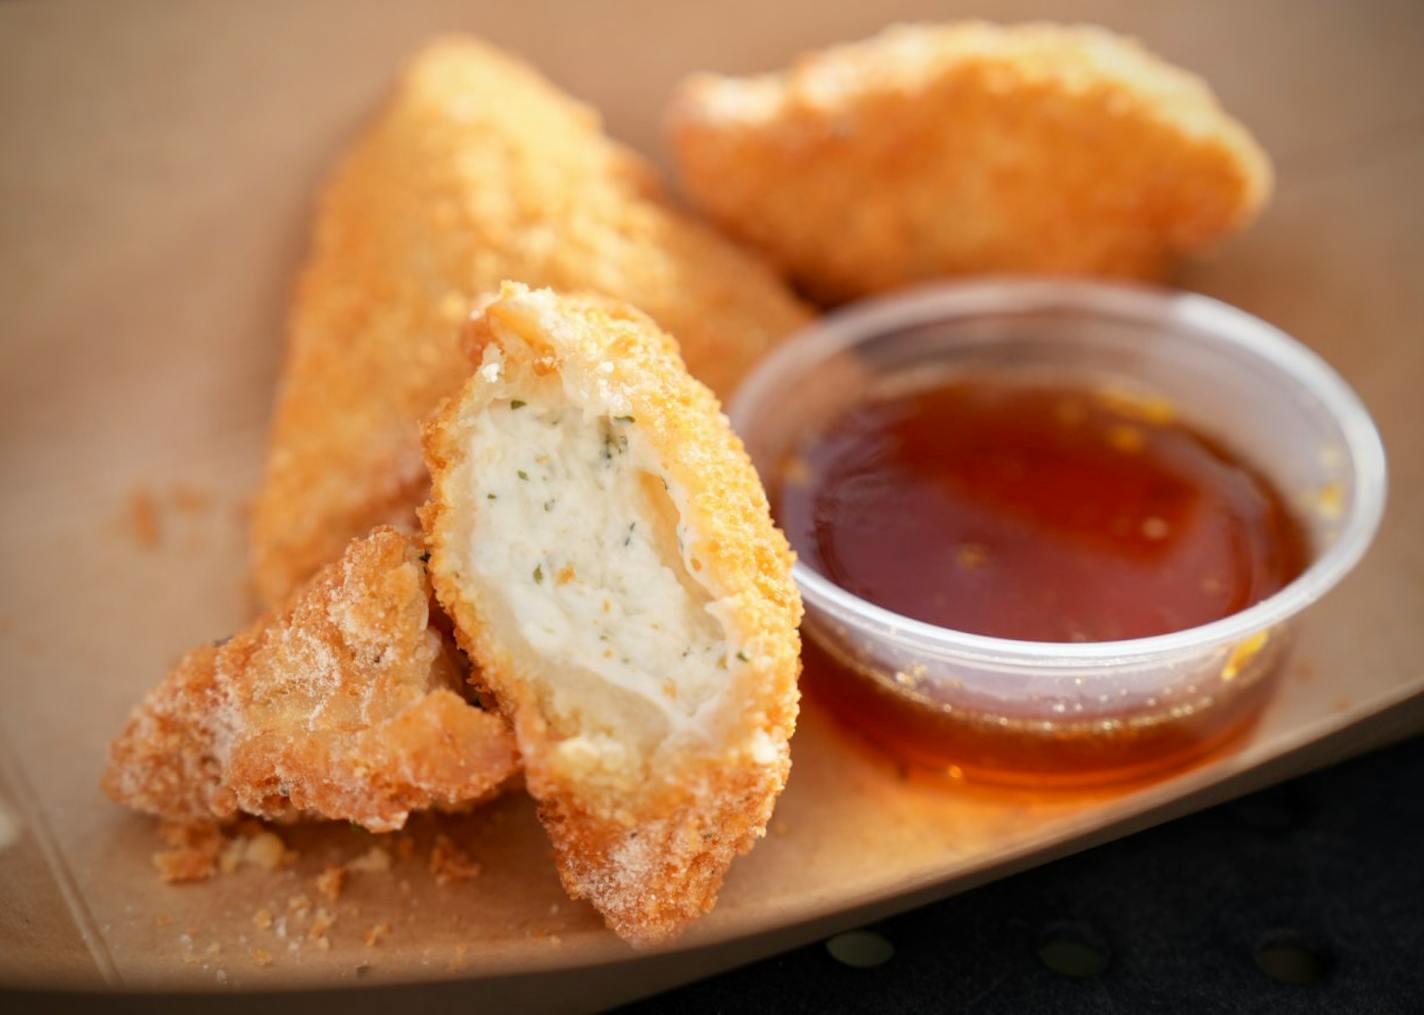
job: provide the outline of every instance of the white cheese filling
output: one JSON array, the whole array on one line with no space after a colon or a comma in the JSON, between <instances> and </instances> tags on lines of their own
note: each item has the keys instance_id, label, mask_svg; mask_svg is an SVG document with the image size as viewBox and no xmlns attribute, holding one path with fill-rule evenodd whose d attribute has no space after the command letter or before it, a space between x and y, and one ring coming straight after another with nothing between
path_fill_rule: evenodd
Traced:
<instances>
[{"instance_id":1,"label":"white cheese filling","mask_svg":"<svg viewBox=\"0 0 1424 1015\"><path fill-rule=\"evenodd\" d=\"M685 563L682 527L653 454L643 444L633 418L588 412L561 399L544 401L530 395L493 402L473 420L469 463L475 521L468 562L485 590L503 601L506 619L538 660L542 679L551 685L546 698L557 712L610 735L621 735L617 700L602 701L589 676L652 705L661 718L658 739L691 726L727 683L729 642L711 595ZM648 710L621 696L629 719Z\"/></svg>"}]
</instances>

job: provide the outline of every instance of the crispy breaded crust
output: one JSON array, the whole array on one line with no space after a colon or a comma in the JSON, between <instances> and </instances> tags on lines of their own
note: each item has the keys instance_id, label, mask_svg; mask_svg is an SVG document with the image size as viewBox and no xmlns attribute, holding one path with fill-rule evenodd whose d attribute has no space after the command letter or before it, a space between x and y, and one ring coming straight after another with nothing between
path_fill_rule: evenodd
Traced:
<instances>
[{"instance_id":1,"label":"crispy breaded crust","mask_svg":"<svg viewBox=\"0 0 1424 1015\"><path fill-rule=\"evenodd\" d=\"M1270 193L1272 176L1268 158L1243 127L1224 112L1203 80L1155 58L1137 43L1099 28L1032 24L1009 27L974 22L943 26L895 26L866 41L808 54L785 73L738 79L699 74L682 83L669 110L669 132L684 184L693 201L730 231L762 250L821 299L837 301L937 277L979 272L1037 272L1147 278L1159 276L1173 260L1249 223Z\"/></svg>"},{"instance_id":2,"label":"crispy breaded crust","mask_svg":"<svg viewBox=\"0 0 1424 1015\"><path fill-rule=\"evenodd\" d=\"M430 589L417 542L384 527L351 544L343 558L325 568L283 606L224 643L197 648L135 709L123 734L112 745L103 787L115 801L174 821L229 820L243 812L279 821L305 815L354 821L376 832L400 828L412 809L462 807L492 794L518 767L513 740L502 719L468 704L456 691L461 678L442 636L428 626Z\"/></svg>"},{"instance_id":3,"label":"crispy breaded crust","mask_svg":"<svg viewBox=\"0 0 1424 1015\"><path fill-rule=\"evenodd\" d=\"M469 369L457 347L457 332L476 301L508 277L564 290L592 290L637 302L678 338L690 367L717 390L727 393L764 350L808 321L808 313L761 261L663 202L652 166L602 134L596 112L561 93L529 66L473 39L449 38L428 46L410 65L389 107L343 160L321 197L312 251L294 300L286 365L278 393L265 478L253 511L254 589L261 604L270 605L376 523L414 524L414 510L424 499L428 481L419 454L418 422L463 383Z\"/></svg>"},{"instance_id":4,"label":"crispy breaded crust","mask_svg":"<svg viewBox=\"0 0 1424 1015\"><path fill-rule=\"evenodd\" d=\"M643 314L617 302L595 297L560 297L507 284L469 333L470 353L477 363L486 345L500 345L498 326L520 335L520 347L501 346L505 376L557 373L583 404L599 405L635 425L655 450L678 509L697 572L744 647L730 663L710 741L662 748L633 774L586 776L557 755L560 742L575 731L557 731L501 632L482 620L487 611L460 573L465 547L478 537L466 466L472 421L491 404L493 387L478 375L427 426L424 443L433 481L432 500L423 513L437 595L455 621L458 636L515 728L530 790L554 844L559 871L570 895L590 899L617 933L638 945L665 940L712 906L728 865L761 836L790 769L788 739L795 728L801 601L791 576L792 555L783 535L774 527L758 476L710 391L686 372L674 341Z\"/></svg>"}]
</instances>

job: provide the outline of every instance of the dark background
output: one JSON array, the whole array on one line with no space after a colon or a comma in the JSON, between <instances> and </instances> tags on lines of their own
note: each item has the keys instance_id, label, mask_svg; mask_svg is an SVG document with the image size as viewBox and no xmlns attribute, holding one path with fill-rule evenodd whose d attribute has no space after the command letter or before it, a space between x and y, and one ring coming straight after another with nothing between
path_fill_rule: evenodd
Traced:
<instances>
[{"instance_id":1,"label":"dark background","mask_svg":"<svg viewBox=\"0 0 1424 1015\"><path fill-rule=\"evenodd\" d=\"M667 993L625 1009L629 1013L825 1012L1082 1013L1117 1012L1424 1013L1424 737L1375 753L868 927L894 947L893 956L873 968L854 968L836 960L824 944L816 944Z\"/></svg>"},{"instance_id":2,"label":"dark background","mask_svg":"<svg viewBox=\"0 0 1424 1015\"><path fill-rule=\"evenodd\" d=\"M659 109L673 80L696 65L740 72L782 65L797 49L864 36L897 17L1092 20L1139 36L1165 57L1207 75L1228 108L1261 135L1279 170L1277 196L1260 224L1179 280L1278 323L1342 368L1375 413L1393 457L1390 512L1371 560L1319 613L1353 664L1338 677L1349 693L1417 679L1424 456L1418 455L1424 319L1424 0L1212 0L1148 3L1137 0L949 0L688 4L625 0L600 6L597 32L570 13L586 5L503 0L410 0L315 0L286 4L129 2L0 4L0 198L6 236L0 246L1 456L11 525L0 552L14 580L1 598L9 634L0 643L0 720L7 747L64 746L34 762L59 814L80 814L91 798L100 741L66 736L84 716L117 716L196 630L218 629L234 585L221 557L173 559L185 580L165 583L155 563L117 598L89 554L105 512L130 490L141 449L178 442L173 458L244 489L260 453L290 285L305 239L311 194L336 149L381 97L393 67L433 30L473 29L527 56L605 112L613 132L657 157ZM878 925L896 954L872 970L841 967L818 945L666 995L641 1010L1222 1011L1421 1011L1421 748L1413 743L1266 794L1265 818L1241 819L1251 803L1216 810ZM484 986L471 982L281 999L221 995L186 1004L201 1011L495 1011ZM1279 985L1258 971L1252 954L1267 935L1286 931L1306 940L1325 963L1318 986ZM1049 971L1038 956L1048 925L1067 920L1073 934L1111 950L1102 975L1075 981ZM134 598L145 607L121 626L123 653L92 633ZM156 396L146 379L168 361L182 360L191 382ZM126 424L123 462L94 440L96 417ZM50 1010L59 1001L11 995L0 1011ZM300 116L223 116L213 131L213 109L299 110ZM63 673L80 673L84 711L56 688ZM0 906L18 908L20 879L0 880ZM158 113L169 126L159 142L133 127ZM212 453L240 442L248 474ZM150 1001L109 998L105 1008L154 1011ZM323 54L338 53L339 73L313 72ZM94 513L69 515L80 483ZM20 652L21 637L50 646L50 656ZM187 251L180 273L165 270L173 249ZM102 660L105 680L74 660Z\"/></svg>"}]
</instances>

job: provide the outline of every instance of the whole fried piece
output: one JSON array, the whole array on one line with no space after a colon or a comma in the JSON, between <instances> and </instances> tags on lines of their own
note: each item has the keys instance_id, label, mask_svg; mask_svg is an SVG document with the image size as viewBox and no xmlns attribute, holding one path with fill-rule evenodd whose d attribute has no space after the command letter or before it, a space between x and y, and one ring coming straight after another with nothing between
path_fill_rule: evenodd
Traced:
<instances>
[{"instance_id":1,"label":"whole fried piece","mask_svg":"<svg viewBox=\"0 0 1424 1015\"><path fill-rule=\"evenodd\" d=\"M253 509L254 585L258 600L268 605L340 552L348 540L383 522L411 524L429 483L419 453L418 423L467 378L468 366L457 349L457 334L475 302L507 277L569 291L590 290L637 302L679 339L689 366L718 391L728 392L758 356L808 320L808 312L761 261L663 203L652 167L603 135L596 113L560 92L527 65L473 39L436 41L413 61L388 108L345 158L324 192L313 247L294 300L285 370L279 386L265 478Z\"/></svg>"},{"instance_id":2,"label":"whole fried piece","mask_svg":"<svg viewBox=\"0 0 1424 1015\"><path fill-rule=\"evenodd\" d=\"M670 137L686 190L695 203L734 234L762 250L820 299L837 301L938 277L979 272L1032 272L1148 278L1158 276L1177 258L1249 223L1267 198L1272 178L1268 158L1243 127L1224 112L1203 80L1160 61L1135 42L1099 28L1032 24L1009 27L976 22L944 26L895 26L866 41L807 55L784 73L740 79L698 74L680 85L669 114Z\"/></svg>"},{"instance_id":3,"label":"whole fried piece","mask_svg":"<svg viewBox=\"0 0 1424 1015\"><path fill-rule=\"evenodd\" d=\"M570 298L509 283L473 326L470 341L480 369L426 429L433 498L424 513L436 592L513 728L568 893L592 901L614 931L638 945L664 940L711 907L730 862L761 836L790 769L788 741L796 719L801 604L791 576L792 552L772 522L759 478L709 390L686 373L673 339L627 305L595 297Z\"/></svg>"},{"instance_id":4,"label":"whole fried piece","mask_svg":"<svg viewBox=\"0 0 1424 1015\"><path fill-rule=\"evenodd\" d=\"M351 544L342 558L321 571L287 603L226 642L190 651L165 681L147 695L112 748L102 785L116 802L175 821L226 821L243 812L279 821L303 815L348 820L377 832L401 828L412 809L462 807L493 794L517 769L513 738L502 718L471 705L456 691L463 681L446 638L430 625L430 589L419 544L392 529L382 528Z\"/></svg>"}]
</instances>

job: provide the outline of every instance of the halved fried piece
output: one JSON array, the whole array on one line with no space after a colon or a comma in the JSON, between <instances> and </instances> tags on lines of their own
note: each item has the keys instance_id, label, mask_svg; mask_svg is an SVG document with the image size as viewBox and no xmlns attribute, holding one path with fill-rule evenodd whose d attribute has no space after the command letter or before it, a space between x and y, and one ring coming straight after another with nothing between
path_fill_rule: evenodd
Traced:
<instances>
[{"instance_id":1,"label":"halved fried piece","mask_svg":"<svg viewBox=\"0 0 1424 1015\"><path fill-rule=\"evenodd\" d=\"M507 283L470 332L477 374L426 428L433 499L423 514L437 594L515 730L532 794L554 844L560 873L571 896L589 898L616 932L639 945L665 939L712 906L729 863L761 836L789 771L789 742L797 711L800 600L790 574L792 553L771 519L759 478L709 390L686 373L675 342L643 314L613 300L566 297Z\"/></svg>"},{"instance_id":2,"label":"halved fried piece","mask_svg":"<svg viewBox=\"0 0 1424 1015\"><path fill-rule=\"evenodd\" d=\"M243 812L278 821L304 815L353 821L375 832L400 828L413 809L462 807L493 794L518 768L513 739L503 719L466 702L454 647L430 623L430 588L418 542L386 527L352 543L341 559L325 568L286 603L226 642L190 651L165 681L147 695L112 748L103 786L113 800L178 822L228 820Z\"/></svg>"},{"instance_id":3,"label":"halved fried piece","mask_svg":"<svg viewBox=\"0 0 1424 1015\"><path fill-rule=\"evenodd\" d=\"M762 250L818 297L833 302L937 277L980 272L1037 272L1149 278L1161 274L1177 256L1196 250L1251 221L1272 188L1268 158L1243 127L1223 111L1205 82L1105 29L1032 24L1009 27L973 22L944 26L896 26L868 40L806 55L785 73L740 79L698 74L682 84L669 111L670 136L686 189L695 203L735 234Z\"/></svg>"},{"instance_id":4,"label":"halved fried piece","mask_svg":"<svg viewBox=\"0 0 1424 1015\"><path fill-rule=\"evenodd\" d=\"M253 509L254 585L259 602L270 605L376 523L410 523L428 488L419 450L418 423L467 379L456 336L475 302L507 277L563 290L591 290L636 302L679 338L689 367L716 390L726 394L767 348L808 321L808 312L761 261L663 202L652 166L602 134L597 114L559 91L527 65L473 39L450 38L427 47L410 65L391 104L348 154L326 188L318 214L313 248L295 297L286 362L277 397L265 478Z\"/></svg>"}]
</instances>

